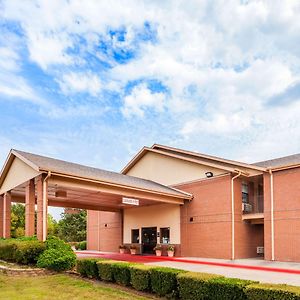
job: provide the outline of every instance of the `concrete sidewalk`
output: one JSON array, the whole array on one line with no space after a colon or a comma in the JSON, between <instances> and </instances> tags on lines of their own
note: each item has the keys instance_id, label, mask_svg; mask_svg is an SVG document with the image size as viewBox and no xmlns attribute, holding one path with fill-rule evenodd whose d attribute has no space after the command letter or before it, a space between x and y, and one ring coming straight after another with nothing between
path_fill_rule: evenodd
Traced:
<instances>
[{"instance_id":1,"label":"concrete sidewalk","mask_svg":"<svg viewBox=\"0 0 300 300\"><path fill-rule=\"evenodd\" d=\"M96 251L77 251L77 257L95 257L142 263L146 265L150 265L170 267L196 272L213 273L230 277L253 280L268 283L279 283L300 286L300 263L286 262L278 262L266 261L262 259L246 259L230 260L187 257L174 257L174 258L150 256L136 255L113 253L107 253Z\"/></svg>"}]
</instances>

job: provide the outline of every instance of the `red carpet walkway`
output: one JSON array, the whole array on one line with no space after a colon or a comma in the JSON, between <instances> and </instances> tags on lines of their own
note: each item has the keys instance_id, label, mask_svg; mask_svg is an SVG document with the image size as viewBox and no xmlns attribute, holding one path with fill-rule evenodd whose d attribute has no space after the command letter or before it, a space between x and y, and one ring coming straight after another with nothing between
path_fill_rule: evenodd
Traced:
<instances>
[{"instance_id":1,"label":"red carpet walkway","mask_svg":"<svg viewBox=\"0 0 300 300\"><path fill-rule=\"evenodd\" d=\"M300 274L300 269L285 268L279 267L274 267L242 264L222 262L199 260L188 259L177 257L172 258L163 256L163 257L152 256L136 255L125 254L113 253L105 253L89 251L76 251L76 253L79 258L88 257L103 258L121 261L135 262L140 263L146 263L167 261L171 261L173 262L195 264L225 267L253 270L261 271L274 272L293 274Z\"/></svg>"}]
</instances>

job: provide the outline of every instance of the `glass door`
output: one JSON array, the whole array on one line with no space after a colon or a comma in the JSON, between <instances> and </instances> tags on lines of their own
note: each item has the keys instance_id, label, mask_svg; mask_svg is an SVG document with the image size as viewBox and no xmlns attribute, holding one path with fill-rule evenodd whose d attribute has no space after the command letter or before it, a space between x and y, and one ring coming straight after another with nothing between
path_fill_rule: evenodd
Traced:
<instances>
[{"instance_id":1,"label":"glass door","mask_svg":"<svg viewBox=\"0 0 300 300\"><path fill-rule=\"evenodd\" d=\"M157 242L157 227L145 227L147 228L142 228L142 253L145 254L153 254L156 252L152 249L156 246Z\"/></svg>"}]
</instances>

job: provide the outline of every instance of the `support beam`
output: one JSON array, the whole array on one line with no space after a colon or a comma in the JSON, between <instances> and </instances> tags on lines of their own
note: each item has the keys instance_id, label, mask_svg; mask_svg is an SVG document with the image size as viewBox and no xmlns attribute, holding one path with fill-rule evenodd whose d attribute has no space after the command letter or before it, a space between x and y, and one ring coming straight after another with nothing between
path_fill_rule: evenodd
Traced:
<instances>
[{"instance_id":1,"label":"support beam","mask_svg":"<svg viewBox=\"0 0 300 300\"><path fill-rule=\"evenodd\" d=\"M35 233L35 188L34 179L30 179L32 180L29 180L26 186L25 199L25 236L33 236Z\"/></svg>"},{"instance_id":2,"label":"support beam","mask_svg":"<svg viewBox=\"0 0 300 300\"><path fill-rule=\"evenodd\" d=\"M36 183L37 199L37 238L42 241L46 240L47 234L47 216L48 196L48 185L43 176L39 176L37 179Z\"/></svg>"},{"instance_id":3,"label":"support beam","mask_svg":"<svg viewBox=\"0 0 300 300\"><path fill-rule=\"evenodd\" d=\"M3 199L3 237L6 238L10 238L11 236L11 192L9 191L5 193Z\"/></svg>"},{"instance_id":4,"label":"support beam","mask_svg":"<svg viewBox=\"0 0 300 300\"><path fill-rule=\"evenodd\" d=\"M4 200L2 195L0 195L0 238L3 238L3 216L4 212L3 208Z\"/></svg>"}]
</instances>

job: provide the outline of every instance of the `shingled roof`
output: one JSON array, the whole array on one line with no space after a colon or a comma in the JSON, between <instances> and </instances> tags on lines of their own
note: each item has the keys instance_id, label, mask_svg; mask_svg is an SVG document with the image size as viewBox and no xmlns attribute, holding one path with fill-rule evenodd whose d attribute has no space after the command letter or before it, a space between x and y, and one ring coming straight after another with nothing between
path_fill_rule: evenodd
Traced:
<instances>
[{"instance_id":1,"label":"shingled roof","mask_svg":"<svg viewBox=\"0 0 300 300\"><path fill-rule=\"evenodd\" d=\"M300 164L300 153L298 154L296 154L279 158L263 161L257 162L252 165L263 167L270 168L275 168L280 167L293 165Z\"/></svg>"},{"instance_id":2,"label":"shingled roof","mask_svg":"<svg viewBox=\"0 0 300 300\"><path fill-rule=\"evenodd\" d=\"M124 186L127 186L155 192L162 193L177 197L189 199L191 198L191 194L161 184L153 181L135 177L101 169L78 164L35 154L13 149L11 153L33 166L38 171L51 171L52 173L56 173L73 176L85 179L89 179L104 182L112 183Z\"/></svg>"}]
</instances>

